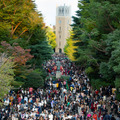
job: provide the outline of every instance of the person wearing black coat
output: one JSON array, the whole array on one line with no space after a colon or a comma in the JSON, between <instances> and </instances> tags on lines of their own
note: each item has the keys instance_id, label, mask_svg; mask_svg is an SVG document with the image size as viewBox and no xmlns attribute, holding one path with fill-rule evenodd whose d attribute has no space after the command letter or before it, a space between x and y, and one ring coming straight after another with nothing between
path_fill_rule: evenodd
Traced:
<instances>
[{"instance_id":1,"label":"person wearing black coat","mask_svg":"<svg viewBox=\"0 0 120 120\"><path fill-rule=\"evenodd\" d=\"M114 116L115 115L112 115L111 120L116 120Z\"/></svg>"}]
</instances>

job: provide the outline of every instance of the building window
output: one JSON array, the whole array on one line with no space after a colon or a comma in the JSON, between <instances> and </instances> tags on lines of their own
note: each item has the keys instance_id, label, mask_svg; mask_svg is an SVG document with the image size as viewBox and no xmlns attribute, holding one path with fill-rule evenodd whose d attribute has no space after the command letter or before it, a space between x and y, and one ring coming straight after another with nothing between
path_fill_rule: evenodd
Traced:
<instances>
[{"instance_id":1,"label":"building window","mask_svg":"<svg viewBox=\"0 0 120 120\"><path fill-rule=\"evenodd\" d=\"M59 27L60 32L61 31L61 27Z\"/></svg>"},{"instance_id":2,"label":"building window","mask_svg":"<svg viewBox=\"0 0 120 120\"><path fill-rule=\"evenodd\" d=\"M62 8L62 14L64 14L64 8Z\"/></svg>"},{"instance_id":3,"label":"building window","mask_svg":"<svg viewBox=\"0 0 120 120\"><path fill-rule=\"evenodd\" d=\"M59 42L59 46L61 46L61 42Z\"/></svg>"},{"instance_id":4,"label":"building window","mask_svg":"<svg viewBox=\"0 0 120 120\"><path fill-rule=\"evenodd\" d=\"M61 14L61 9L59 7L59 14Z\"/></svg>"},{"instance_id":5,"label":"building window","mask_svg":"<svg viewBox=\"0 0 120 120\"><path fill-rule=\"evenodd\" d=\"M61 24L61 20L59 20L59 24Z\"/></svg>"},{"instance_id":6,"label":"building window","mask_svg":"<svg viewBox=\"0 0 120 120\"><path fill-rule=\"evenodd\" d=\"M61 39L61 35L59 35L59 39Z\"/></svg>"}]
</instances>

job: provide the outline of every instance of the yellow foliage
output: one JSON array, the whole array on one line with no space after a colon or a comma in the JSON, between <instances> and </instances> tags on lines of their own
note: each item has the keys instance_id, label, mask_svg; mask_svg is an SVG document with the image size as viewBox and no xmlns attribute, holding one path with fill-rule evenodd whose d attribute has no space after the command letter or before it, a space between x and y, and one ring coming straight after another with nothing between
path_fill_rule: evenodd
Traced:
<instances>
[{"instance_id":1,"label":"yellow foliage","mask_svg":"<svg viewBox=\"0 0 120 120\"><path fill-rule=\"evenodd\" d=\"M33 28L38 24L43 23L43 18L39 16L40 15L36 12L34 11L30 13L30 15L29 20L32 28Z\"/></svg>"},{"instance_id":2,"label":"yellow foliage","mask_svg":"<svg viewBox=\"0 0 120 120\"><path fill-rule=\"evenodd\" d=\"M75 59L73 55L75 51L76 48L77 50L77 46L74 46L75 43L79 41L73 41L72 36L73 38L73 34L74 35L72 31L70 31L70 35L71 35L67 40L66 47L65 45L64 52L66 53L70 60L75 61Z\"/></svg>"},{"instance_id":3,"label":"yellow foliage","mask_svg":"<svg viewBox=\"0 0 120 120\"><path fill-rule=\"evenodd\" d=\"M46 33L48 40L49 43L53 49L56 47L56 36L52 29L53 28L47 27L46 32Z\"/></svg>"}]
</instances>

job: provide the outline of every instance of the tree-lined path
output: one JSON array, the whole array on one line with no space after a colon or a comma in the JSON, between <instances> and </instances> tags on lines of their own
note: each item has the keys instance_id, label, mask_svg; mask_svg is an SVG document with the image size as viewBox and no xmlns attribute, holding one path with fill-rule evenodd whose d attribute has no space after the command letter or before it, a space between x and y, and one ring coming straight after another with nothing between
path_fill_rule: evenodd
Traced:
<instances>
[{"instance_id":1,"label":"tree-lined path","mask_svg":"<svg viewBox=\"0 0 120 120\"><path fill-rule=\"evenodd\" d=\"M56 46L56 38L54 31L44 23L44 19L42 13L37 10L34 0L1 0L0 3L0 120L15 120L13 119L22 120L76 120L119 120L120 118L120 0L82 0L78 1L78 9L76 12L76 16L73 16L73 22L71 26L70 37L66 39L66 44L64 48L64 53L67 55L61 54L54 54L54 50ZM60 27L60 33L64 29ZM61 45L62 38L58 45ZM61 20L58 24L62 24ZM61 38L61 35L56 37ZM71 21L67 21L68 24Z\"/></svg>"},{"instance_id":2,"label":"tree-lined path","mask_svg":"<svg viewBox=\"0 0 120 120\"><path fill-rule=\"evenodd\" d=\"M49 76L46 80L45 83L45 89L39 88L36 89L36 90L31 87L25 89L21 88L15 93L12 89L10 92L4 99L4 109L1 109L0 116L1 116L1 120L13 119L26 120L58 120L89 120L93 119L104 120L113 120L114 116L119 114L118 112L119 104L117 100L116 102L114 95L111 91L111 87L101 87L100 91L98 90L92 90L89 79L85 74L84 70L77 66L69 60L62 54L63 55L58 55L54 54L52 59L47 62L44 66ZM56 78L56 72L57 70L55 66L57 65L57 61L59 61L61 65L60 68L61 73L62 71L62 77L58 78ZM107 105L111 106L109 110L108 109ZM108 100L108 96L110 100L109 102ZM108 93L107 91L109 91L109 95Z\"/></svg>"}]
</instances>

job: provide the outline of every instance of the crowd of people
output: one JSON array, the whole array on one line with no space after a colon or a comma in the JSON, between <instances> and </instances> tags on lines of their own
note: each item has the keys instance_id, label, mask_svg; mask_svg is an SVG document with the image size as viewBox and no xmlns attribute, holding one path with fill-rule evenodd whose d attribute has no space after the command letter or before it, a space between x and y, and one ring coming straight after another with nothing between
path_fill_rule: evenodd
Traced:
<instances>
[{"instance_id":1,"label":"crowd of people","mask_svg":"<svg viewBox=\"0 0 120 120\"><path fill-rule=\"evenodd\" d=\"M52 56L52 60L49 60L45 65L44 63L44 68L50 77L46 80L44 89L40 88L36 90L30 87L31 88L25 88L27 89L20 88L16 94L12 89L9 94L5 96L4 101L4 105L5 106L0 109L0 120L120 120L120 102L115 99L115 94L112 93L112 86L104 87L101 86L100 90L93 90L90 84L90 80L89 79L86 75L83 69L82 69L78 66L77 66L68 59L67 58L64 54L55 54ZM64 76L69 76L64 78L66 78L67 79L59 78L53 79L53 77L60 71L61 75Z\"/></svg>"}]
</instances>

